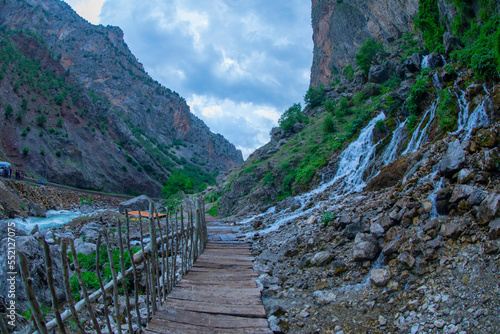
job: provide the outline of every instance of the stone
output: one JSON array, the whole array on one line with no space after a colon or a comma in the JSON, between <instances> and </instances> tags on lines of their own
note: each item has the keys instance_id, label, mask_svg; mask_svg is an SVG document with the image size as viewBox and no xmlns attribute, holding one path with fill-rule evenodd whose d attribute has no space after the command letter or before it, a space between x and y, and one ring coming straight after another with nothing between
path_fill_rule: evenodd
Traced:
<instances>
[{"instance_id":1,"label":"stone","mask_svg":"<svg viewBox=\"0 0 500 334\"><path fill-rule=\"evenodd\" d=\"M149 207L151 200L148 196L144 195L143 195L136 197L124 202L119 203L119 212L124 214L125 210L132 211L149 211Z\"/></svg>"},{"instance_id":2,"label":"stone","mask_svg":"<svg viewBox=\"0 0 500 334\"><path fill-rule=\"evenodd\" d=\"M489 235L491 239L496 239L500 237L500 218L498 218L491 221L490 220L489 227Z\"/></svg>"},{"instance_id":3,"label":"stone","mask_svg":"<svg viewBox=\"0 0 500 334\"><path fill-rule=\"evenodd\" d=\"M403 252L405 253L401 253L397 258L400 262L401 263L410 268L413 268L415 264L416 260L415 259L412 255L407 252Z\"/></svg>"},{"instance_id":4,"label":"stone","mask_svg":"<svg viewBox=\"0 0 500 334\"><path fill-rule=\"evenodd\" d=\"M451 197L449 201L449 202L454 203L459 201L459 200L468 198L473 192L475 188L472 186L460 184L454 187Z\"/></svg>"},{"instance_id":5,"label":"stone","mask_svg":"<svg viewBox=\"0 0 500 334\"><path fill-rule=\"evenodd\" d=\"M457 222L452 222L450 223L442 224L439 233L441 236L455 239L458 238L465 229L465 225L461 223Z\"/></svg>"},{"instance_id":6,"label":"stone","mask_svg":"<svg viewBox=\"0 0 500 334\"><path fill-rule=\"evenodd\" d=\"M378 319L379 324L382 326L386 325L387 324L387 320L384 316L380 315Z\"/></svg>"},{"instance_id":7,"label":"stone","mask_svg":"<svg viewBox=\"0 0 500 334\"><path fill-rule=\"evenodd\" d=\"M412 73L419 72L421 69L421 65L423 57L422 55L418 53L414 53L413 55L409 57L403 62L403 66L409 71Z\"/></svg>"},{"instance_id":8,"label":"stone","mask_svg":"<svg viewBox=\"0 0 500 334\"><path fill-rule=\"evenodd\" d=\"M370 273L370 281L376 286L381 287L386 285L387 283L391 278L391 276L390 271L384 268L379 268L381 269L372 269Z\"/></svg>"},{"instance_id":9,"label":"stone","mask_svg":"<svg viewBox=\"0 0 500 334\"><path fill-rule=\"evenodd\" d=\"M326 305L336 300L337 296L334 292L326 290L318 290L313 293L313 295L315 299L316 304L320 305L321 306Z\"/></svg>"},{"instance_id":10,"label":"stone","mask_svg":"<svg viewBox=\"0 0 500 334\"><path fill-rule=\"evenodd\" d=\"M464 168L459 171L457 181L461 184L467 183L468 181L472 180L473 176L473 175L469 169L465 168Z\"/></svg>"},{"instance_id":11,"label":"stone","mask_svg":"<svg viewBox=\"0 0 500 334\"><path fill-rule=\"evenodd\" d=\"M90 255L96 251L96 244L93 243L83 242L82 239L76 239L75 242L75 249L78 255L79 254Z\"/></svg>"},{"instance_id":12,"label":"stone","mask_svg":"<svg viewBox=\"0 0 500 334\"><path fill-rule=\"evenodd\" d=\"M478 210L477 217L479 224L484 225L494 219L498 211L500 204L500 194L495 193L491 193L482 201L480 205Z\"/></svg>"},{"instance_id":13,"label":"stone","mask_svg":"<svg viewBox=\"0 0 500 334\"><path fill-rule=\"evenodd\" d=\"M478 130L477 130L474 137L474 141L476 142L478 146L491 148L495 147L496 139L496 134L494 129L480 129Z\"/></svg>"},{"instance_id":14,"label":"stone","mask_svg":"<svg viewBox=\"0 0 500 334\"><path fill-rule=\"evenodd\" d=\"M353 239L355 238L357 234L363 231L363 224L360 222L356 222L358 223L352 223L347 226L344 231L347 238L352 240Z\"/></svg>"},{"instance_id":15,"label":"stone","mask_svg":"<svg viewBox=\"0 0 500 334\"><path fill-rule=\"evenodd\" d=\"M434 325L439 329L443 328L445 325L446 324L444 320L440 319L438 319L434 321Z\"/></svg>"},{"instance_id":16,"label":"stone","mask_svg":"<svg viewBox=\"0 0 500 334\"><path fill-rule=\"evenodd\" d=\"M371 260L375 259L378 253L379 249L378 245L375 243L370 242L366 241L361 241L363 242L356 243L354 244L353 259L355 261Z\"/></svg>"},{"instance_id":17,"label":"stone","mask_svg":"<svg viewBox=\"0 0 500 334\"><path fill-rule=\"evenodd\" d=\"M83 241L87 242L96 243L99 236L104 230L102 226L96 223L88 223L81 228L79 232L83 240Z\"/></svg>"},{"instance_id":18,"label":"stone","mask_svg":"<svg viewBox=\"0 0 500 334\"><path fill-rule=\"evenodd\" d=\"M479 188L474 188L474 189L468 198L467 201L471 206L473 206L481 204L482 201L486 198L487 194L485 191Z\"/></svg>"},{"instance_id":19,"label":"stone","mask_svg":"<svg viewBox=\"0 0 500 334\"><path fill-rule=\"evenodd\" d=\"M421 199L422 210L423 208L424 212L429 213L432 211L433 206L431 201L427 199L423 199L422 201Z\"/></svg>"},{"instance_id":20,"label":"stone","mask_svg":"<svg viewBox=\"0 0 500 334\"><path fill-rule=\"evenodd\" d=\"M372 83L382 83L386 81L389 77L389 72L386 65L384 64L382 65L375 65L370 67L368 77L368 81Z\"/></svg>"},{"instance_id":21,"label":"stone","mask_svg":"<svg viewBox=\"0 0 500 334\"><path fill-rule=\"evenodd\" d=\"M428 68L431 70L433 70L444 65L444 60L442 56L440 54L436 53L432 53L428 55L426 61L427 68Z\"/></svg>"},{"instance_id":22,"label":"stone","mask_svg":"<svg viewBox=\"0 0 500 334\"><path fill-rule=\"evenodd\" d=\"M28 204L28 211L31 216L38 217L46 218L46 212L42 206L38 204L30 202Z\"/></svg>"},{"instance_id":23,"label":"stone","mask_svg":"<svg viewBox=\"0 0 500 334\"><path fill-rule=\"evenodd\" d=\"M334 255L328 251L323 251L313 255L315 256L311 259L311 263L316 266L319 267L321 267L329 263L334 257Z\"/></svg>"},{"instance_id":24,"label":"stone","mask_svg":"<svg viewBox=\"0 0 500 334\"><path fill-rule=\"evenodd\" d=\"M448 146L447 152L441 161L439 166L439 170L441 174L446 176L450 176L462 169L463 165L465 162L465 152L461 146L460 142L457 138L455 141L451 142Z\"/></svg>"},{"instance_id":25,"label":"stone","mask_svg":"<svg viewBox=\"0 0 500 334\"><path fill-rule=\"evenodd\" d=\"M306 224L310 225L311 224L315 224L317 221L317 217L314 215L311 216L307 219Z\"/></svg>"},{"instance_id":26,"label":"stone","mask_svg":"<svg viewBox=\"0 0 500 334\"><path fill-rule=\"evenodd\" d=\"M378 238L382 237L384 235L385 231L383 227L378 223L372 223L370 226L370 233Z\"/></svg>"},{"instance_id":27,"label":"stone","mask_svg":"<svg viewBox=\"0 0 500 334\"><path fill-rule=\"evenodd\" d=\"M83 215L87 215L93 212L94 211L92 207L88 205L82 205L79 209L79 210Z\"/></svg>"},{"instance_id":28,"label":"stone","mask_svg":"<svg viewBox=\"0 0 500 334\"><path fill-rule=\"evenodd\" d=\"M400 242L397 240L393 240L389 242L385 244L385 245L383 248L382 253L384 256L388 256L392 254L397 252L400 246Z\"/></svg>"}]
</instances>

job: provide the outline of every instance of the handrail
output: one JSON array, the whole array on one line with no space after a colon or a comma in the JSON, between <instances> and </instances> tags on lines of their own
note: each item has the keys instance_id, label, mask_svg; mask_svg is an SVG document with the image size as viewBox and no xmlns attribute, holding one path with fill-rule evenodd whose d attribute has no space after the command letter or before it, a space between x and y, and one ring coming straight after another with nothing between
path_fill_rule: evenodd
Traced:
<instances>
[{"instance_id":1,"label":"handrail","mask_svg":"<svg viewBox=\"0 0 500 334\"><path fill-rule=\"evenodd\" d=\"M157 308L157 303L162 303L176 282L176 272L180 271L181 276L185 274L205 248L208 238L204 210L204 204L201 199L196 199L194 208L188 204L191 208L187 212L188 219L184 221L184 209L181 204L180 227L178 223L178 212L175 213L175 219L170 228L174 230L169 233L169 217L167 213L166 222L167 233L163 234L159 218L152 214L154 207L150 208L149 228L152 239L145 247L141 241L141 249L131 257L133 263L131 267L120 273L103 287L106 293L113 289L117 289L118 284L123 283L125 278L134 273L136 265L146 261L151 265L145 266L146 276L149 276L149 291L154 315ZM73 317L72 309L66 309L60 316L46 323L42 320L34 322L39 326L32 333L44 333L52 331L57 327L64 333L64 322ZM73 305L77 314L100 298L103 294L103 289L99 289ZM33 293L28 296L30 303L39 303ZM23 271L23 281L31 282L28 273ZM130 220L126 211L127 235L129 235ZM22 250L17 249L19 258L24 257ZM160 233L160 237L154 237L157 228ZM99 330L99 326L94 320L94 329ZM120 257L123 264L123 248L120 253ZM177 266L177 258L180 254L181 262ZM73 246L72 248L73 257L77 257ZM78 261L74 262L76 268L79 272ZM62 239L61 243L67 243L68 239ZM139 216L139 223L142 228L142 220ZM50 251L44 255L50 257ZM130 314L131 310L127 308L126 312ZM116 310L114 317L119 317ZM105 227L104 232L106 237L107 230ZM52 278L49 283L54 284ZM150 306L148 302L148 316ZM67 256L61 252L62 257ZM168 257L174 257L170 261ZM107 301L103 301L106 307ZM135 289L137 290L137 279ZM69 240L71 245L73 240Z\"/></svg>"}]
</instances>

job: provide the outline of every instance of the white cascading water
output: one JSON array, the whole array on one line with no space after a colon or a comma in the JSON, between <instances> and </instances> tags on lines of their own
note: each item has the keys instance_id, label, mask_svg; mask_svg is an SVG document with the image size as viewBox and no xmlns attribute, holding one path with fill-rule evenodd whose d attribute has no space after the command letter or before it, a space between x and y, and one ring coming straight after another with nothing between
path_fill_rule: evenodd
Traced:
<instances>
[{"instance_id":1,"label":"white cascading water","mask_svg":"<svg viewBox=\"0 0 500 334\"><path fill-rule=\"evenodd\" d=\"M364 172L374 157L377 143L373 144L373 131L376 123L387 118L383 112L373 119L370 122L361 132L357 140L351 143L341 154L337 172L331 183L335 183L341 180L343 182L341 193L346 193L360 191L363 189L366 184L362 177Z\"/></svg>"},{"instance_id":2,"label":"white cascading water","mask_svg":"<svg viewBox=\"0 0 500 334\"><path fill-rule=\"evenodd\" d=\"M362 177L363 173L375 156L375 149L377 145L373 143L373 131L377 122L386 118L383 112L371 120L366 127L362 129L358 138L350 144L341 154L337 173L331 181L322 184L315 189L307 193L294 197L294 200L300 204L300 207L292 213L287 209L276 213L274 206L262 214L249 218L238 223L242 225L250 223L253 219L272 214L275 223L258 232L264 234L280 229L278 228L290 221L307 216L312 212L316 210L319 206L323 205L321 201L312 201L316 196L322 193L329 187L336 186L332 196L337 196L352 192L361 191L366 184ZM253 231L246 234L247 237L251 237L254 233ZM311 201L316 204L310 205Z\"/></svg>"},{"instance_id":3,"label":"white cascading water","mask_svg":"<svg viewBox=\"0 0 500 334\"><path fill-rule=\"evenodd\" d=\"M408 153L415 152L424 144L427 139L427 133L429 128L435 117L437 108L439 103L439 98L434 101L430 107L425 113L416 129L414 131L405 151L401 154L403 155Z\"/></svg>"},{"instance_id":4,"label":"white cascading water","mask_svg":"<svg viewBox=\"0 0 500 334\"><path fill-rule=\"evenodd\" d=\"M466 98L466 94L463 90L459 90L459 94L455 93L457 97L458 105L459 109L457 130L452 134L458 134L463 131L461 137L469 139L474 129L481 126L488 126L490 123L490 121L486 111L486 104L491 102L489 95L490 93L488 89L483 85L483 88L487 95L485 99L469 114L469 108L470 102Z\"/></svg>"},{"instance_id":5,"label":"white cascading water","mask_svg":"<svg viewBox=\"0 0 500 334\"><path fill-rule=\"evenodd\" d=\"M468 111L470 102L466 100L466 95L465 91L461 90L459 90L459 94L455 92L455 94L457 97L459 112L457 122L457 130L452 134L455 134L463 130L467 122L469 116Z\"/></svg>"},{"instance_id":6,"label":"white cascading water","mask_svg":"<svg viewBox=\"0 0 500 334\"><path fill-rule=\"evenodd\" d=\"M405 129L407 121L406 119L405 121L399 124L397 128L393 131L393 135L391 140L387 147L382 154L381 158L385 166L394 161L395 161L398 156L398 148L400 143L403 142L405 134Z\"/></svg>"}]
</instances>

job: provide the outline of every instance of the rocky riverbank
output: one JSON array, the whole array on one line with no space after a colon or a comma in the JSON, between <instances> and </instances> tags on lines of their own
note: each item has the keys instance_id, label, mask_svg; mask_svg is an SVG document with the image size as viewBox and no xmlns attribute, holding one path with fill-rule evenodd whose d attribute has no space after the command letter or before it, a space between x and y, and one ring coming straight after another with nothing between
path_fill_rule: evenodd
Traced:
<instances>
[{"instance_id":1,"label":"rocky riverbank","mask_svg":"<svg viewBox=\"0 0 500 334\"><path fill-rule=\"evenodd\" d=\"M472 132L470 137L450 134L442 140L424 147L416 155L402 157L386 167L366 187L371 190L340 196L335 184L326 189L283 201L267 212L243 221L234 220L253 243L253 252L257 259L253 268L260 274L259 283L272 330L279 333L496 333L500 324L500 284L500 183L497 177L498 161L499 124ZM392 173L395 168L405 170L400 176Z\"/></svg>"}]
</instances>

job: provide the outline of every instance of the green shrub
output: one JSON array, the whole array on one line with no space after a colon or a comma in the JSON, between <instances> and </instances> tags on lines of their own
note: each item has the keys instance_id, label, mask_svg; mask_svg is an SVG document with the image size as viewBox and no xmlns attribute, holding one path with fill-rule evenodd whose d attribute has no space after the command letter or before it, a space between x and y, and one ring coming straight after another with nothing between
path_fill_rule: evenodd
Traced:
<instances>
[{"instance_id":1,"label":"green shrub","mask_svg":"<svg viewBox=\"0 0 500 334\"><path fill-rule=\"evenodd\" d=\"M457 120L458 110L455 99L452 93L449 89L445 89L440 92L440 100L437 111L438 121L441 131L450 131L454 130L457 124Z\"/></svg>"},{"instance_id":2,"label":"green shrub","mask_svg":"<svg viewBox=\"0 0 500 334\"><path fill-rule=\"evenodd\" d=\"M380 120L376 122L375 127L379 132L385 132L386 130L386 125L384 121L382 120Z\"/></svg>"},{"instance_id":3,"label":"green shrub","mask_svg":"<svg viewBox=\"0 0 500 334\"><path fill-rule=\"evenodd\" d=\"M325 95L325 90L324 86L320 83L319 87L310 86L304 97L304 100L307 106L308 106L312 109L317 107L321 105L325 100L326 96Z\"/></svg>"},{"instance_id":4,"label":"green shrub","mask_svg":"<svg viewBox=\"0 0 500 334\"><path fill-rule=\"evenodd\" d=\"M344 75L345 75L348 80L352 80L354 77L354 70L351 64L349 64L349 65L345 67L342 73Z\"/></svg>"},{"instance_id":5,"label":"green shrub","mask_svg":"<svg viewBox=\"0 0 500 334\"><path fill-rule=\"evenodd\" d=\"M5 107L5 111L4 113L6 118L8 118L12 116L13 114L13 108L11 104L7 104L6 109Z\"/></svg>"},{"instance_id":6,"label":"green shrub","mask_svg":"<svg viewBox=\"0 0 500 334\"><path fill-rule=\"evenodd\" d=\"M444 27L441 25L439 17L439 10L437 0L419 0L419 9L415 24L418 29L422 32L425 43L428 50L440 52L444 51L443 42L443 35L445 31Z\"/></svg>"},{"instance_id":7,"label":"green shrub","mask_svg":"<svg viewBox=\"0 0 500 334\"><path fill-rule=\"evenodd\" d=\"M336 107L336 103L335 101L330 99L326 99L323 104L323 106L328 113L333 114L334 114Z\"/></svg>"},{"instance_id":8,"label":"green shrub","mask_svg":"<svg viewBox=\"0 0 500 334\"><path fill-rule=\"evenodd\" d=\"M22 153L24 156L25 156L29 154L30 148L26 146L24 148L23 146Z\"/></svg>"},{"instance_id":9,"label":"green shrub","mask_svg":"<svg viewBox=\"0 0 500 334\"><path fill-rule=\"evenodd\" d=\"M36 122L38 126L43 128L47 120L46 116L43 114L41 115L40 115L36 118Z\"/></svg>"},{"instance_id":10,"label":"green shrub","mask_svg":"<svg viewBox=\"0 0 500 334\"><path fill-rule=\"evenodd\" d=\"M367 75L372 64L376 64L375 60L376 56L379 52L383 51L383 44L376 41L372 38L367 38L361 45L358 52L355 57L356 59L356 65L363 71L365 75Z\"/></svg>"},{"instance_id":11,"label":"green shrub","mask_svg":"<svg viewBox=\"0 0 500 334\"><path fill-rule=\"evenodd\" d=\"M336 128L334 120L331 114L327 114L323 121L322 128L324 134L328 134L333 133L336 131Z\"/></svg>"},{"instance_id":12,"label":"green shrub","mask_svg":"<svg viewBox=\"0 0 500 334\"><path fill-rule=\"evenodd\" d=\"M185 174L175 171L169 178L161 190L164 197L167 198L181 191L188 192L188 193L192 191L194 187L193 180Z\"/></svg>"},{"instance_id":13,"label":"green shrub","mask_svg":"<svg viewBox=\"0 0 500 334\"><path fill-rule=\"evenodd\" d=\"M57 127L62 128L62 127L64 123L64 119L61 117L59 117L57 121Z\"/></svg>"},{"instance_id":14,"label":"green shrub","mask_svg":"<svg viewBox=\"0 0 500 334\"><path fill-rule=\"evenodd\" d=\"M62 155L62 151L61 150L57 150L55 154L57 157L61 157Z\"/></svg>"},{"instance_id":15,"label":"green shrub","mask_svg":"<svg viewBox=\"0 0 500 334\"><path fill-rule=\"evenodd\" d=\"M339 100L337 107L334 113L336 117L341 118L349 114L349 102L346 97L341 97Z\"/></svg>"},{"instance_id":16,"label":"green shrub","mask_svg":"<svg viewBox=\"0 0 500 334\"><path fill-rule=\"evenodd\" d=\"M288 109L282 114L279 120L279 126L284 132L288 133L292 132L296 123L307 123L307 117L303 114L302 109L300 103L295 103Z\"/></svg>"}]
</instances>

